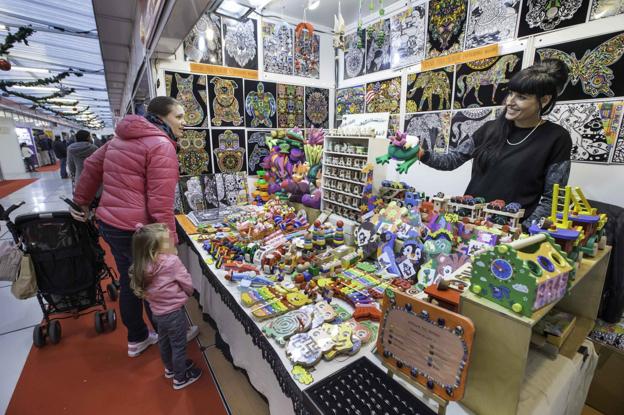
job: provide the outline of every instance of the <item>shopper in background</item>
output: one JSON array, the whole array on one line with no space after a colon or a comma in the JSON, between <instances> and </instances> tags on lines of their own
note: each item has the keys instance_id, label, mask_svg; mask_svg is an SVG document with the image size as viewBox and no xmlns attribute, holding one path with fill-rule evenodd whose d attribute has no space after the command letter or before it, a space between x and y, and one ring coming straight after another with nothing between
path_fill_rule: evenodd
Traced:
<instances>
[{"instance_id":1,"label":"shopper in background","mask_svg":"<svg viewBox=\"0 0 624 415\"><path fill-rule=\"evenodd\" d=\"M56 164L56 160L53 148L53 143L52 139L48 136L44 134L41 141L42 143L42 149L48 154L50 163L51 165Z\"/></svg>"},{"instance_id":2,"label":"shopper in background","mask_svg":"<svg viewBox=\"0 0 624 415\"><path fill-rule=\"evenodd\" d=\"M83 170L74 193L74 201L82 207L82 211L71 211L76 220L86 220L89 206L99 187L103 186L101 198L96 213L101 233L111 248L120 276L120 308L122 320L128 331L128 356L135 357L157 341L157 334L149 331L143 319L144 302L131 291L128 271L132 261L131 246L132 236L137 224L163 223L167 225L173 239L177 242L177 238L173 208L175 191L178 180L178 163L176 151L176 138L183 134L184 109L175 99L168 97L155 97L149 104L147 116L127 115L115 128L116 137L110 140L85 161ZM197 335L198 329L194 325L187 334L189 339ZM148 316L151 320L149 304L145 303Z\"/></svg>"},{"instance_id":3,"label":"shopper in background","mask_svg":"<svg viewBox=\"0 0 624 415\"><path fill-rule=\"evenodd\" d=\"M67 152L67 145L63 139L59 136L56 136L54 141L53 148L55 156L59 159L61 163L60 168L60 172L61 178L65 179L69 177L68 176L66 168Z\"/></svg>"},{"instance_id":4,"label":"shopper in background","mask_svg":"<svg viewBox=\"0 0 624 415\"><path fill-rule=\"evenodd\" d=\"M26 143L21 143L20 145L20 149L22 156L27 172L33 172L36 171L31 158L34 154L34 153Z\"/></svg>"},{"instance_id":5,"label":"shopper in background","mask_svg":"<svg viewBox=\"0 0 624 415\"><path fill-rule=\"evenodd\" d=\"M43 134L39 134L41 135L36 136L34 142L35 140L35 147L37 151L37 155L39 162L40 166L45 166L51 164L50 155L48 151L44 149L44 144L43 140L47 137Z\"/></svg>"},{"instance_id":6,"label":"shopper in background","mask_svg":"<svg viewBox=\"0 0 624 415\"><path fill-rule=\"evenodd\" d=\"M175 253L175 248L167 226L159 223L142 226L138 225L132 240L132 253L133 263L129 270L131 287L136 296L148 300L153 314L153 319L158 328L158 342L161 356L165 369L165 378L173 378L172 384L175 390L181 389L193 383L201 377L202 370L194 366L193 360L187 360L186 346L186 334L188 325L184 307L188 297L194 292L190 275Z\"/></svg>"},{"instance_id":7,"label":"shopper in background","mask_svg":"<svg viewBox=\"0 0 624 415\"><path fill-rule=\"evenodd\" d=\"M102 146L103 144L99 138L98 138L97 134L93 133L92 136L92 141L94 145L98 148Z\"/></svg>"},{"instance_id":8,"label":"shopper in background","mask_svg":"<svg viewBox=\"0 0 624 415\"><path fill-rule=\"evenodd\" d=\"M73 181L77 182L79 179L83 169L84 161L98 149L91 141L91 134L85 130L79 130L76 134L76 142L67 147L67 167L69 174Z\"/></svg>"},{"instance_id":9,"label":"shopper in background","mask_svg":"<svg viewBox=\"0 0 624 415\"><path fill-rule=\"evenodd\" d=\"M488 201L499 199L520 203L525 210L523 225L525 229L540 218L549 216L551 210L553 185L557 183L563 185L567 184L570 171L572 142L569 132L561 126L542 118L552 110L556 103L558 95L568 80L568 69L564 63L555 59L546 59L539 63L524 69L513 76L508 83L509 93L504 103L504 109L497 119L486 123L447 154L441 154L431 151L433 145L424 139L419 157L424 164L439 170L454 170L470 159L474 159L471 178L465 194L483 197Z\"/></svg>"}]
</instances>

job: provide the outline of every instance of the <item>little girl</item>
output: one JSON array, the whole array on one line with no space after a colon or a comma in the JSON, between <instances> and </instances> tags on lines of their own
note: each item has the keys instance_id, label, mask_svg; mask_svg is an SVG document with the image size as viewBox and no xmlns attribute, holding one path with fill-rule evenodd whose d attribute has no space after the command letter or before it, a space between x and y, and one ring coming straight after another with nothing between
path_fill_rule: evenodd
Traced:
<instances>
[{"instance_id":1,"label":"little girl","mask_svg":"<svg viewBox=\"0 0 624 415\"><path fill-rule=\"evenodd\" d=\"M163 224L157 223L139 227L133 236L132 243L133 263L130 269L130 286L138 297L146 299L149 303L158 332L158 341L162 360L165 367L165 378L173 378L173 388L177 390L186 387L200 378L202 370L194 366L192 360L186 360L186 340L187 322L183 306L193 291L190 275L178 257L174 253L174 245L171 241L168 228Z\"/></svg>"}]
</instances>

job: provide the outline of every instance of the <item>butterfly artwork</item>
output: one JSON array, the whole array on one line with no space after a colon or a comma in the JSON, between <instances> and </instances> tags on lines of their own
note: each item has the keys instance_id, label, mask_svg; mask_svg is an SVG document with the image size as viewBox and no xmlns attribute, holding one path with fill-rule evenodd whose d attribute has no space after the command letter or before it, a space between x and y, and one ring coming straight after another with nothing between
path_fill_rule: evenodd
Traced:
<instances>
[{"instance_id":1,"label":"butterfly artwork","mask_svg":"<svg viewBox=\"0 0 624 415\"><path fill-rule=\"evenodd\" d=\"M512 76L521 70L522 62L522 51L517 53L472 61L467 63L461 64L456 66L455 87L455 93L454 106L456 109L465 108L494 106L502 104L508 92L506 86Z\"/></svg>"},{"instance_id":2,"label":"butterfly artwork","mask_svg":"<svg viewBox=\"0 0 624 415\"><path fill-rule=\"evenodd\" d=\"M304 87L300 86L284 84L277 84L277 101L278 123L278 128L293 128L297 127L302 128L304 127Z\"/></svg>"},{"instance_id":3,"label":"butterfly artwork","mask_svg":"<svg viewBox=\"0 0 624 415\"><path fill-rule=\"evenodd\" d=\"M406 66L415 64L424 59L425 55L427 22L426 21L427 5L426 4L409 7L404 11L391 17L391 50L392 54L391 67L395 68L401 66Z\"/></svg>"},{"instance_id":4,"label":"butterfly artwork","mask_svg":"<svg viewBox=\"0 0 624 415\"><path fill-rule=\"evenodd\" d=\"M427 141L428 148L437 153L446 153L448 148L450 131L451 117L450 111L444 111L435 113L411 114L406 115L404 126L404 130L408 135L412 135L418 137L422 140Z\"/></svg>"},{"instance_id":5,"label":"butterfly artwork","mask_svg":"<svg viewBox=\"0 0 624 415\"><path fill-rule=\"evenodd\" d=\"M611 163L618 164L624 164L624 118L620 125L619 133L616 141L614 145L613 154L611 159Z\"/></svg>"},{"instance_id":6,"label":"butterfly artwork","mask_svg":"<svg viewBox=\"0 0 624 415\"><path fill-rule=\"evenodd\" d=\"M505 40L514 38L519 14L520 0L470 0L465 43L465 49L470 49L500 42Z\"/></svg>"},{"instance_id":7,"label":"butterfly artwork","mask_svg":"<svg viewBox=\"0 0 624 415\"><path fill-rule=\"evenodd\" d=\"M267 136L270 136L270 131L265 131L247 130L247 140L246 144L247 156L247 171L249 176L256 176L258 171L263 170L261 164L264 159L270 152L269 146L266 140Z\"/></svg>"},{"instance_id":8,"label":"butterfly artwork","mask_svg":"<svg viewBox=\"0 0 624 415\"><path fill-rule=\"evenodd\" d=\"M590 20L595 20L617 15L620 14L624 14L624 2L621 0L592 0L592 3L590 15Z\"/></svg>"},{"instance_id":9,"label":"butterfly artwork","mask_svg":"<svg viewBox=\"0 0 624 415\"><path fill-rule=\"evenodd\" d=\"M490 108L477 108L475 109L471 109L456 111L452 113L450 140L449 141L449 149L454 149L463 141L472 137L476 131L488 121L493 119L494 111Z\"/></svg>"},{"instance_id":10,"label":"butterfly artwork","mask_svg":"<svg viewBox=\"0 0 624 415\"><path fill-rule=\"evenodd\" d=\"M615 130L622 113L622 102L615 103L593 103L561 104L556 106L548 116L549 120L562 126L570 133L572 140L572 152L571 157L572 161L584 162L607 163L611 152L612 147L616 140L616 134Z\"/></svg>"},{"instance_id":11,"label":"butterfly artwork","mask_svg":"<svg viewBox=\"0 0 624 415\"><path fill-rule=\"evenodd\" d=\"M360 85L336 90L336 95L335 99L336 103L335 114L336 118L341 120L343 115L348 114L360 114L365 112L365 85Z\"/></svg>"},{"instance_id":12,"label":"butterfly artwork","mask_svg":"<svg viewBox=\"0 0 624 415\"><path fill-rule=\"evenodd\" d=\"M258 58L257 54L258 50L257 37L257 22L253 19L248 19L244 22L230 19L223 19L224 48L225 66L234 67L254 70L258 69Z\"/></svg>"},{"instance_id":13,"label":"butterfly artwork","mask_svg":"<svg viewBox=\"0 0 624 415\"><path fill-rule=\"evenodd\" d=\"M179 149L178 153L179 169L181 175L189 175L194 176L212 172L210 141L209 138L209 130L197 130L185 129L181 138L178 139L178 145Z\"/></svg>"},{"instance_id":14,"label":"butterfly artwork","mask_svg":"<svg viewBox=\"0 0 624 415\"><path fill-rule=\"evenodd\" d=\"M461 51L464 43L468 6L467 0L431 0L429 3L429 10L427 52L427 57L430 58L449 54Z\"/></svg>"},{"instance_id":15,"label":"butterfly artwork","mask_svg":"<svg viewBox=\"0 0 624 415\"><path fill-rule=\"evenodd\" d=\"M522 37L551 30L567 27L585 22L588 11L589 0L524 0L522 7L520 22L518 32L518 37Z\"/></svg>"},{"instance_id":16,"label":"butterfly artwork","mask_svg":"<svg viewBox=\"0 0 624 415\"><path fill-rule=\"evenodd\" d=\"M311 35L306 31L300 31L299 33L295 33L294 50L294 72L295 76L319 79L320 75L319 71L320 55L320 37L316 34Z\"/></svg>"},{"instance_id":17,"label":"butterfly artwork","mask_svg":"<svg viewBox=\"0 0 624 415\"><path fill-rule=\"evenodd\" d=\"M286 75L292 75L294 70L293 43L293 31L292 27L285 23L278 23L262 22L262 29L263 53L264 71L267 72Z\"/></svg>"},{"instance_id":18,"label":"butterfly artwork","mask_svg":"<svg viewBox=\"0 0 624 415\"><path fill-rule=\"evenodd\" d=\"M184 123L186 127L197 128L208 127L208 112L206 96L206 76L172 72L165 71L165 77L166 95L178 100L184 109Z\"/></svg>"},{"instance_id":19,"label":"butterfly artwork","mask_svg":"<svg viewBox=\"0 0 624 415\"><path fill-rule=\"evenodd\" d=\"M389 79L366 84L366 112L370 113L387 112L394 114L398 114L400 109L401 77L397 77Z\"/></svg>"},{"instance_id":20,"label":"butterfly artwork","mask_svg":"<svg viewBox=\"0 0 624 415\"><path fill-rule=\"evenodd\" d=\"M184 48L185 60L193 62L217 65L223 65L222 46L221 39L222 35L221 30L221 18L216 15L208 13L204 13L184 40Z\"/></svg>"},{"instance_id":21,"label":"butterfly artwork","mask_svg":"<svg viewBox=\"0 0 624 415\"><path fill-rule=\"evenodd\" d=\"M329 89L320 88L306 87L305 90L305 127L308 128L312 127L319 128L329 128Z\"/></svg>"},{"instance_id":22,"label":"butterfly artwork","mask_svg":"<svg viewBox=\"0 0 624 415\"><path fill-rule=\"evenodd\" d=\"M244 115L245 108L243 104L243 97L244 93L243 82L242 78L229 78L217 76L208 76L208 82L209 86L208 91L212 114L211 122L213 127L230 126L238 127L244 125L245 118Z\"/></svg>"},{"instance_id":23,"label":"butterfly artwork","mask_svg":"<svg viewBox=\"0 0 624 415\"><path fill-rule=\"evenodd\" d=\"M407 74L407 81L406 106L406 113L412 113L421 111L446 110L451 108L452 90L454 71L453 65L447 67L426 72Z\"/></svg>"},{"instance_id":24,"label":"butterfly artwork","mask_svg":"<svg viewBox=\"0 0 624 415\"><path fill-rule=\"evenodd\" d=\"M390 69L392 57L391 50L391 28L390 19L384 19L366 27L366 73L371 73L383 70Z\"/></svg>"},{"instance_id":25,"label":"butterfly artwork","mask_svg":"<svg viewBox=\"0 0 624 415\"><path fill-rule=\"evenodd\" d=\"M343 79L349 79L365 74L365 54L366 56L365 41L366 33L364 30L360 30L345 36L345 46L343 62Z\"/></svg>"},{"instance_id":26,"label":"butterfly artwork","mask_svg":"<svg viewBox=\"0 0 624 415\"><path fill-rule=\"evenodd\" d=\"M242 171L246 171L246 162L245 135L243 129L213 129L211 130L212 136L212 144L214 159L214 169L215 173L233 173Z\"/></svg>"},{"instance_id":27,"label":"butterfly artwork","mask_svg":"<svg viewBox=\"0 0 624 415\"><path fill-rule=\"evenodd\" d=\"M536 49L536 60L551 58L559 59L565 63L569 70L569 78L558 99L562 101L587 99L605 97L624 96L624 82L619 78L624 72L624 61L622 57L624 53L624 32L620 32L561 44L552 47Z\"/></svg>"},{"instance_id":28,"label":"butterfly artwork","mask_svg":"<svg viewBox=\"0 0 624 415\"><path fill-rule=\"evenodd\" d=\"M246 96L245 101L245 121L247 127L257 128L259 127L274 128L277 124L277 120L276 87L276 83L248 80L244 80L244 84Z\"/></svg>"}]
</instances>

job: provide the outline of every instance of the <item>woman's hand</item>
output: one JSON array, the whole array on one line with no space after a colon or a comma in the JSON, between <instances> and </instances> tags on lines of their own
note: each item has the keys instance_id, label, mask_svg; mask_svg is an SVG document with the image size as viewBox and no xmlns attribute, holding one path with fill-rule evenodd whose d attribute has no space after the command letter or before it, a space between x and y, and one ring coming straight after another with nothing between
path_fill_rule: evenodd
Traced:
<instances>
[{"instance_id":1,"label":"woman's hand","mask_svg":"<svg viewBox=\"0 0 624 415\"><path fill-rule=\"evenodd\" d=\"M89 206L80 206L81 210L77 210L72 207L70 207L70 213L73 219L77 221L83 222L87 222L87 221L89 217Z\"/></svg>"}]
</instances>

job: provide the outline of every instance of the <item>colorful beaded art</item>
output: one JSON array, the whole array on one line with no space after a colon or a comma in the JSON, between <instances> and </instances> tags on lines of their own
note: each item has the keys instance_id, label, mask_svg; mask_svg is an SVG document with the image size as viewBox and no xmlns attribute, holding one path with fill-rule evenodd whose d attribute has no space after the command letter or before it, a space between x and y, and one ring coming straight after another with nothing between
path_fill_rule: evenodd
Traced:
<instances>
[{"instance_id":1,"label":"colorful beaded art","mask_svg":"<svg viewBox=\"0 0 624 415\"><path fill-rule=\"evenodd\" d=\"M277 89L278 121L278 128L285 128L304 127L304 88L305 87L285 84L278 84Z\"/></svg>"},{"instance_id":2,"label":"colorful beaded art","mask_svg":"<svg viewBox=\"0 0 624 415\"><path fill-rule=\"evenodd\" d=\"M365 73L365 31L361 31L352 33L345 36L345 45L343 65L344 64L343 78L348 79L362 75Z\"/></svg>"},{"instance_id":3,"label":"colorful beaded art","mask_svg":"<svg viewBox=\"0 0 624 415\"><path fill-rule=\"evenodd\" d=\"M273 73L289 75L293 75L293 30L287 23L278 23L262 22L263 53L264 71Z\"/></svg>"},{"instance_id":4,"label":"colorful beaded art","mask_svg":"<svg viewBox=\"0 0 624 415\"><path fill-rule=\"evenodd\" d=\"M449 148L452 149L456 147L464 140L473 136L474 132L488 121L494 119L494 111L490 108L477 108L465 110L454 111L452 115L451 126L451 131L449 144Z\"/></svg>"},{"instance_id":5,"label":"colorful beaded art","mask_svg":"<svg viewBox=\"0 0 624 415\"><path fill-rule=\"evenodd\" d=\"M366 73L371 73L383 70L389 69L391 64L392 57L391 50L391 32L390 19L384 19L368 26L366 29L366 45L367 49L366 56Z\"/></svg>"},{"instance_id":6,"label":"colorful beaded art","mask_svg":"<svg viewBox=\"0 0 624 415\"><path fill-rule=\"evenodd\" d=\"M406 113L410 113L424 111L451 109L451 91L453 79L453 66L448 67L426 72L408 74L407 79L406 108Z\"/></svg>"},{"instance_id":7,"label":"colorful beaded art","mask_svg":"<svg viewBox=\"0 0 624 415\"><path fill-rule=\"evenodd\" d=\"M395 67L413 65L424 59L425 55L426 39L426 13L427 5L425 4L408 8L404 11L391 17L391 50L392 54L391 67Z\"/></svg>"},{"instance_id":8,"label":"colorful beaded art","mask_svg":"<svg viewBox=\"0 0 624 415\"><path fill-rule=\"evenodd\" d=\"M184 117L185 127L204 127L208 126L206 98L206 77L203 75L195 75L171 72L165 72L165 76L166 94L174 98L180 102L184 108L185 112Z\"/></svg>"},{"instance_id":9,"label":"colorful beaded art","mask_svg":"<svg viewBox=\"0 0 624 415\"><path fill-rule=\"evenodd\" d=\"M468 5L466 0L430 0L429 5L428 38L427 49L427 57L432 57L441 56L461 51L463 46L464 40Z\"/></svg>"},{"instance_id":10,"label":"colorful beaded art","mask_svg":"<svg viewBox=\"0 0 624 415\"><path fill-rule=\"evenodd\" d=\"M521 0L470 0L470 11L468 17L466 33L465 49L469 49L496 43L513 38L515 34Z\"/></svg>"},{"instance_id":11,"label":"colorful beaded art","mask_svg":"<svg viewBox=\"0 0 624 415\"><path fill-rule=\"evenodd\" d=\"M451 116L450 111L443 111L445 112L418 114L408 114L405 119L404 130L407 134L417 136L422 140L426 140L428 144L428 148L439 153L446 153L448 148L449 141Z\"/></svg>"},{"instance_id":12,"label":"colorful beaded art","mask_svg":"<svg viewBox=\"0 0 624 415\"><path fill-rule=\"evenodd\" d=\"M212 126L242 126L244 122L244 118L241 112L243 108L242 100L243 94L243 84L242 79L238 78L209 77L209 96L211 104L212 116Z\"/></svg>"},{"instance_id":13,"label":"colorful beaded art","mask_svg":"<svg viewBox=\"0 0 624 415\"><path fill-rule=\"evenodd\" d=\"M346 88L336 90L336 106L335 115L336 119L342 119L342 116L346 114L359 114L365 112L365 89L364 84L360 86L357 86Z\"/></svg>"},{"instance_id":14,"label":"colorful beaded art","mask_svg":"<svg viewBox=\"0 0 624 415\"><path fill-rule=\"evenodd\" d=\"M585 0L524 0L522 6L522 11L518 33L518 37L523 37L529 35L566 27L585 22L588 10L589 1Z\"/></svg>"},{"instance_id":15,"label":"colorful beaded art","mask_svg":"<svg viewBox=\"0 0 624 415\"><path fill-rule=\"evenodd\" d=\"M256 20L249 19L244 22L228 19L223 19L225 66L244 68L247 69L258 69L257 44L257 37Z\"/></svg>"},{"instance_id":16,"label":"colorful beaded art","mask_svg":"<svg viewBox=\"0 0 624 415\"><path fill-rule=\"evenodd\" d=\"M312 127L319 128L328 128L329 124L329 89L305 87L305 127L308 128Z\"/></svg>"},{"instance_id":17,"label":"colorful beaded art","mask_svg":"<svg viewBox=\"0 0 624 415\"><path fill-rule=\"evenodd\" d=\"M199 175L203 173L208 173L212 171L210 161L209 151L206 151L206 146L209 142L207 139L208 130L193 130L185 129L182 137L178 139L178 144L179 148L178 155L180 175Z\"/></svg>"},{"instance_id":18,"label":"colorful beaded art","mask_svg":"<svg viewBox=\"0 0 624 415\"><path fill-rule=\"evenodd\" d=\"M245 102L246 120L247 127L262 127L271 128L276 126L276 113L277 107L275 95L276 95L276 84L268 82L263 82L244 80L246 96Z\"/></svg>"},{"instance_id":19,"label":"colorful beaded art","mask_svg":"<svg viewBox=\"0 0 624 415\"><path fill-rule=\"evenodd\" d=\"M294 52L294 75L310 78L319 78L320 46L320 37L316 34L311 37L307 31L301 31L299 34L295 33Z\"/></svg>"},{"instance_id":20,"label":"colorful beaded art","mask_svg":"<svg viewBox=\"0 0 624 415\"><path fill-rule=\"evenodd\" d=\"M397 77L389 79L366 84L366 112L370 113L383 112L389 112L394 114L398 114L400 109L401 77Z\"/></svg>"},{"instance_id":21,"label":"colorful beaded art","mask_svg":"<svg viewBox=\"0 0 624 415\"><path fill-rule=\"evenodd\" d=\"M246 145L248 162L247 167L247 171L249 175L257 175L257 171L262 170L261 164L265 157L269 154L270 150L265 137L270 134L270 131L261 131L247 130L247 141Z\"/></svg>"},{"instance_id":22,"label":"colorful beaded art","mask_svg":"<svg viewBox=\"0 0 624 415\"><path fill-rule=\"evenodd\" d=\"M221 34L221 18L215 14L204 13L184 40L184 47L185 59L189 61L217 65L223 65Z\"/></svg>"},{"instance_id":23,"label":"colorful beaded art","mask_svg":"<svg viewBox=\"0 0 624 415\"><path fill-rule=\"evenodd\" d=\"M246 171L245 160L244 130L234 130L212 129L212 137L213 153L215 157L215 167L214 169L216 173L232 173L242 171Z\"/></svg>"}]
</instances>

